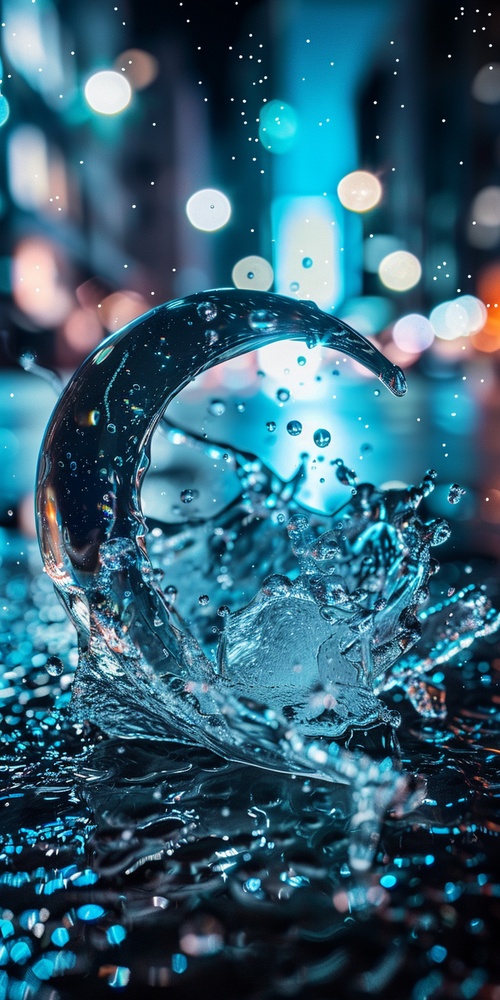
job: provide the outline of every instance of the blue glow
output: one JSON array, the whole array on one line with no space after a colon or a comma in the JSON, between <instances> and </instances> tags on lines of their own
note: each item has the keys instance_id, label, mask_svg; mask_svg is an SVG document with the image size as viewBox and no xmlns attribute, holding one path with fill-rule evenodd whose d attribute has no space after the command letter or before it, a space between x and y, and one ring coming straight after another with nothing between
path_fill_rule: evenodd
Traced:
<instances>
[{"instance_id":1,"label":"blue glow","mask_svg":"<svg viewBox=\"0 0 500 1000\"><path fill-rule=\"evenodd\" d=\"M262 106L259 113L259 138L265 149L278 155L286 152L295 144L298 125L297 115L293 107L283 101L273 99Z\"/></svg>"},{"instance_id":2,"label":"blue glow","mask_svg":"<svg viewBox=\"0 0 500 1000\"><path fill-rule=\"evenodd\" d=\"M439 963L443 962L447 955L447 949L440 945L434 945L430 950L429 954L431 959L435 962Z\"/></svg>"},{"instance_id":3,"label":"blue glow","mask_svg":"<svg viewBox=\"0 0 500 1000\"><path fill-rule=\"evenodd\" d=\"M274 199L271 211L275 253L274 267L276 292L289 295L291 291L300 299L310 299L323 309L328 309L343 298L343 283L339 260L342 220L340 207L333 199L326 197L285 197Z\"/></svg>"},{"instance_id":4,"label":"blue glow","mask_svg":"<svg viewBox=\"0 0 500 1000\"><path fill-rule=\"evenodd\" d=\"M397 881L396 876L387 874L383 876L380 880L380 884L385 888L390 889L396 885Z\"/></svg>"},{"instance_id":5,"label":"blue glow","mask_svg":"<svg viewBox=\"0 0 500 1000\"><path fill-rule=\"evenodd\" d=\"M10 109L9 104L4 95L0 95L0 127L4 125L8 119L10 113Z\"/></svg>"},{"instance_id":6,"label":"blue glow","mask_svg":"<svg viewBox=\"0 0 500 1000\"><path fill-rule=\"evenodd\" d=\"M69 933L65 927L58 927L52 932L51 939L52 943L58 947L63 947L69 940Z\"/></svg>"},{"instance_id":7,"label":"blue glow","mask_svg":"<svg viewBox=\"0 0 500 1000\"><path fill-rule=\"evenodd\" d=\"M173 972L178 974L182 974L186 970L187 966L187 958L181 953L174 953L172 957L171 963Z\"/></svg>"},{"instance_id":8,"label":"blue glow","mask_svg":"<svg viewBox=\"0 0 500 1000\"><path fill-rule=\"evenodd\" d=\"M54 962L48 957L43 957L32 966L32 971L37 978L41 980L48 980L53 975L54 969Z\"/></svg>"},{"instance_id":9,"label":"blue glow","mask_svg":"<svg viewBox=\"0 0 500 1000\"><path fill-rule=\"evenodd\" d=\"M11 960L17 964L25 964L31 956L31 948L28 942L24 940L19 940L11 947L10 956Z\"/></svg>"},{"instance_id":10,"label":"blue glow","mask_svg":"<svg viewBox=\"0 0 500 1000\"><path fill-rule=\"evenodd\" d=\"M118 945L123 942L126 937L127 933L125 928L121 925L114 924L108 929L106 934L108 942L113 945Z\"/></svg>"},{"instance_id":11,"label":"blue glow","mask_svg":"<svg viewBox=\"0 0 500 1000\"><path fill-rule=\"evenodd\" d=\"M257 892L261 887L261 879L254 877L247 879L243 886L246 891L253 892Z\"/></svg>"},{"instance_id":12,"label":"blue glow","mask_svg":"<svg viewBox=\"0 0 500 1000\"><path fill-rule=\"evenodd\" d=\"M90 869L86 869L77 875L78 876L72 879L73 884L77 886L84 886L93 884L98 881L98 875Z\"/></svg>"},{"instance_id":13,"label":"blue glow","mask_svg":"<svg viewBox=\"0 0 500 1000\"><path fill-rule=\"evenodd\" d=\"M79 919L83 921L90 922L98 919L104 915L104 909L100 906L96 904L87 904L76 909L76 914Z\"/></svg>"},{"instance_id":14,"label":"blue glow","mask_svg":"<svg viewBox=\"0 0 500 1000\"><path fill-rule=\"evenodd\" d=\"M112 975L108 979L109 986L116 988L122 988L128 985L130 977L130 970L128 967L118 966Z\"/></svg>"}]
</instances>

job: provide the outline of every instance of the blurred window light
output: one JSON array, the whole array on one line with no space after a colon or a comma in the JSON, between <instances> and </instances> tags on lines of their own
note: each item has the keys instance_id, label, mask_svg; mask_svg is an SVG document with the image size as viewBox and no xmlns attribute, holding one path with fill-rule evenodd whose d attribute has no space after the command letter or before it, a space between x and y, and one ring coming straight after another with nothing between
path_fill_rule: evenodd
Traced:
<instances>
[{"instance_id":1,"label":"blurred window light","mask_svg":"<svg viewBox=\"0 0 500 1000\"><path fill-rule=\"evenodd\" d=\"M4 125L7 121L10 113L10 109L9 104L7 100L4 95L0 95L0 127Z\"/></svg>"},{"instance_id":2,"label":"blurred window light","mask_svg":"<svg viewBox=\"0 0 500 1000\"><path fill-rule=\"evenodd\" d=\"M33 125L20 125L12 131L9 137L7 149L8 179L9 188L13 201L21 208L27 211L35 211L48 203L49 193L49 173L48 150L47 142L44 134L39 128Z\"/></svg>"},{"instance_id":3,"label":"blurred window light","mask_svg":"<svg viewBox=\"0 0 500 1000\"><path fill-rule=\"evenodd\" d=\"M120 113L128 107L132 96L132 90L130 84L124 75L113 70L103 70L95 73L87 80L84 90L86 100L91 109L97 113L110 116Z\"/></svg>"},{"instance_id":4,"label":"blurred window light","mask_svg":"<svg viewBox=\"0 0 500 1000\"><path fill-rule=\"evenodd\" d=\"M285 197L276 199L272 206L273 224L273 234L275 238L275 263L276 291L282 294L295 296L300 299L311 299L322 308L329 308L342 297L342 284L339 260L339 227L335 223L334 209L331 200L325 197Z\"/></svg>"},{"instance_id":5,"label":"blurred window light","mask_svg":"<svg viewBox=\"0 0 500 1000\"><path fill-rule=\"evenodd\" d=\"M488 104L495 104L500 103L500 63L494 62L485 65L479 70L474 78L472 85L472 94L476 100Z\"/></svg>"},{"instance_id":6,"label":"blurred window light","mask_svg":"<svg viewBox=\"0 0 500 1000\"><path fill-rule=\"evenodd\" d=\"M157 78L159 71L159 64L157 59L149 53L140 49L128 49L120 54L116 59L114 63L114 69L118 72L123 74L130 84L133 90L141 90L147 87Z\"/></svg>"},{"instance_id":7,"label":"blurred window light","mask_svg":"<svg viewBox=\"0 0 500 1000\"><path fill-rule=\"evenodd\" d=\"M377 177L368 171L358 170L345 175L338 184L337 193L341 204L347 209L354 212L363 213L372 209L380 202L382 195L382 187Z\"/></svg>"},{"instance_id":8,"label":"blurred window light","mask_svg":"<svg viewBox=\"0 0 500 1000\"><path fill-rule=\"evenodd\" d=\"M254 289L266 291L271 288L274 278L273 268L266 259L256 255L250 255L239 260L234 266L232 272L232 281L236 288L249 289Z\"/></svg>"},{"instance_id":9,"label":"blurred window light","mask_svg":"<svg viewBox=\"0 0 500 1000\"><path fill-rule=\"evenodd\" d=\"M364 258L364 268L367 272L377 274L379 269L380 264L383 258L396 251L404 249L400 240L394 236L387 234L378 234L365 239L363 248Z\"/></svg>"},{"instance_id":10,"label":"blurred window light","mask_svg":"<svg viewBox=\"0 0 500 1000\"><path fill-rule=\"evenodd\" d=\"M57 326L66 319L72 307L72 296L62 281L59 265L54 248L48 241L41 238L29 237L20 242L15 249L13 257L12 274L12 293L17 306L38 325L45 327Z\"/></svg>"},{"instance_id":11,"label":"blurred window light","mask_svg":"<svg viewBox=\"0 0 500 1000\"><path fill-rule=\"evenodd\" d=\"M273 153L280 154L287 152L295 144L298 126L298 120L297 115L293 107L285 102L276 99L265 103L261 108L259 114L259 138L264 148Z\"/></svg>"},{"instance_id":12,"label":"blurred window light","mask_svg":"<svg viewBox=\"0 0 500 1000\"><path fill-rule=\"evenodd\" d=\"M500 225L500 187L496 186L488 186L477 193L473 200L471 208L471 214L473 219L482 226L491 227L496 227Z\"/></svg>"},{"instance_id":13,"label":"blurred window light","mask_svg":"<svg viewBox=\"0 0 500 1000\"><path fill-rule=\"evenodd\" d=\"M411 289L419 282L422 272L421 264L417 257L413 254L407 251L398 250L385 256L380 263L378 271L381 282L388 288L394 291L401 292Z\"/></svg>"},{"instance_id":14,"label":"blurred window light","mask_svg":"<svg viewBox=\"0 0 500 1000\"><path fill-rule=\"evenodd\" d=\"M395 324L392 333L393 339L396 344L402 351L419 354L429 348L434 340L435 336L434 328L428 319L422 315L414 313L401 317Z\"/></svg>"},{"instance_id":15,"label":"blurred window light","mask_svg":"<svg viewBox=\"0 0 500 1000\"><path fill-rule=\"evenodd\" d=\"M186 214L191 224L198 229L209 232L215 231L227 224L231 215L231 206L228 198L224 193L216 189L206 188L195 192L188 200L186 206Z\"/></svg>"},{"instance_id":16,"label":"blurred window light","mask_svg":"<svg viewBox=\"0 0 500 1000\"><path fill-rule=\"evenodd\" d=\"M50 105L61 107L60 93L68 90L68 76L63 67L60 24L58 12L51 0L39 0L35 3L21 3L17 0L4 0L3 16L6 26L3 32L3 43L6 54L13 65L34 90L42 94Z\"/></svg>"}]
</instances>

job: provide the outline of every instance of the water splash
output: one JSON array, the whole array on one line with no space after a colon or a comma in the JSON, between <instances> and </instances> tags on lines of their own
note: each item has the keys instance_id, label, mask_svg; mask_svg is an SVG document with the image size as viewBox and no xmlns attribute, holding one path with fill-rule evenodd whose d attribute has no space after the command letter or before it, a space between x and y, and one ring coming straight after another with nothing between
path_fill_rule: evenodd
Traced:
<instances>
[{"instance_id":1,"label":"water splash","mask_svg":"<svg viewBox=\"0 0 500 1000\"><path fill-rule=\"evenodd\" d=\"M278 771L307 774L351 785L354 806L351 827L351 862L359 871L367 868L375 850L380 819L389 807L412 806L411 783L389 756L382 764L332 742L350 729L397 724L378 696L395 683L407 688L419 710L439 714L422 674L438 660L431 649L425 658L408 654L420 635L419 607L425 602L428 581L434 570L429 548L446 540L448 529L443 521L425 522L418 517L419 503L434 484L430 473L418 488L381 494L372 486L358 484L354 473L339 460L336 476L353 490L341 517L306 517L296 499L298 479L284 484L252 456L223 452L240 477L241 493L216 520L159 527L154 544L156 565L146 545L148 525L141 508L141 486L150 461L151 438L172 398L196 375L218 363L278 340L292 339L339 350L367 366L396 396L405 393L404 375L352 329L312 305L274 295L230 290L204 293L161 306L106 340L79 369L61 396L49 426L41 453L37 497L39 535L45 566L79 634L79 665L73 688L73 713L117 737L173 740L206 747L226 757ZM498 621L486 602L471 594L454 635L454 649L464 648L478 631L495 629ZM224 583L207 603L206 584L216 563ZM160 587L161 571L168 565L171 590ZM180 498L189 509L196 494L186 488Z\"/></svg>"}]
</instances>

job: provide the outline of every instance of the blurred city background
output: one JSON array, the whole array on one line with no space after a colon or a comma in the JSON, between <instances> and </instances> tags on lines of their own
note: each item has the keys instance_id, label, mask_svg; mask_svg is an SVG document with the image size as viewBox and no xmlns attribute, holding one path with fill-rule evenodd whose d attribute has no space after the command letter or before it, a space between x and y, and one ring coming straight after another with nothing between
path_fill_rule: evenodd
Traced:
<instances>
[{"instance_id":1,"label":"blurred city background","mask_svg":"<svg viewBox=\"0 0 500 1000\"><path fill-rule=\"evenodd\" d=\"M437 469L439 485L429 502L432 514L446 514L454 523L449 552L500 556L500 7L450 0L221 0L216 4L174 0L161 4L128 0L3 0L1 20L2 95L0 99L0 363L0 526L33 532L33 490L38 449L58 393L76 367L103 338L159 303L208 288L232 286L268 290L313 301L350 323L407 372L409 393L398 401L342 356L309 354L297 368L298 349L261 352L209 373L174 406L172 420L198 431L201 411L211 439L256 452L286 477L294 473L300 452L309 454L310 478L303 502L321 507L322 468L340 456L364 478L377 483L418 481L429 466ZM328 427L333 441L320 455L312 444L313 428ZM468 491L458 506L446 504L449 486L456 481ZM291 417L302 421L300 441L285 433ZM281 384L292 390L286 405L275 396ZM271 420L278 424L275 436L265 430Z\"/></svg>"}]
</instances>

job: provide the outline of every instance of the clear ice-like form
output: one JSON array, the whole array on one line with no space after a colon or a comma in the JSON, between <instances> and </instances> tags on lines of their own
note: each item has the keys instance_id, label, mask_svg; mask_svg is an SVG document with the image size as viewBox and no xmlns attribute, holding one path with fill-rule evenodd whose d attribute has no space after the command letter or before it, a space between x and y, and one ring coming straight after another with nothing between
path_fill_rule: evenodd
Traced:
<instances>
[{"instance_id":1,"label":"clear ice-like form","mask_svg":"<svg viewBox=\"0 0 500 1000\"><path fill-rule=\"evenodd\" d=\"M369 727L391 719L377 695L396 682L414 691L413 702L424 711L433 700L420 676L420 663L408 660L408 650L420 637L418 613L432 569L429 548L447 537L445 522L420 522L417 511L421 497L434 485L428 476L420 488L381 494L369 486L359 486L341 518L307 518L294 497L296 482L284 484L250 456L225 453L240 475L242 493L215 522L188 526L166 528L156 545L180 596L174 606L174 589L163 591L146 544L148 528L141 506L141 486L150 461L150 440L172 398L195 376L218 363L279 340L291 339L338 350L365 365L397 396L406 390L403 373L350 327L310 303L262 292L248 294L234 289L206 292L159 306L103 342L72 377L55 408L41 449L37 496L38 534L45 567L79 634L79 664L72 689L75 717L92 721L109 734L125 738L166 739L205 746L226 757L282 771L308 773L352 785L354 800L350 860L360 871L371 862L381 818L389 806L408 805L410 783L389 758L380 764L363 755L354 755L332 741L352 726ZM221 564L243 606L234 612L219 607L216 656L211 657L205 619L195 629L195 606L199 613L212 567ZM466 644L479 627L492 628L491 611L471 600L473 608L455 645ZM352 487L355 475L340 462L336 475ZM261 588L252 590L255 565L262 568ZM185 602L190 626L177 609Z\"/></svg>"}]
</instances>

